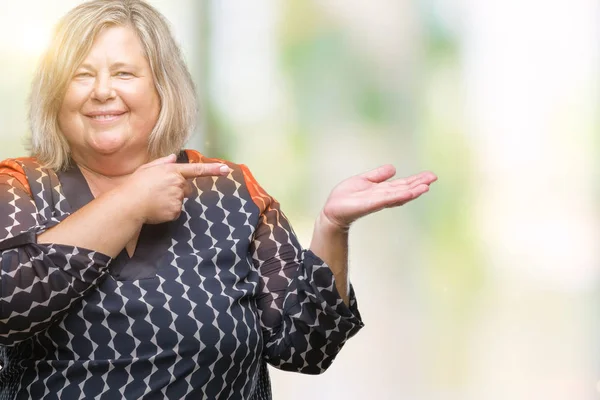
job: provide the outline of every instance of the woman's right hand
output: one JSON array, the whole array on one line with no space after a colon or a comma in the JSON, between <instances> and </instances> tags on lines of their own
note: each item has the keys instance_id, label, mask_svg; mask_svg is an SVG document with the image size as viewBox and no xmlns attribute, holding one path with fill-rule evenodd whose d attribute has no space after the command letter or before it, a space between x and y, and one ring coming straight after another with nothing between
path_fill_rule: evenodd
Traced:
<instances>
[{"instance_id":1,"label":"woman's right hand","mask_svg":"<svg viewBox=\"0 0 600 400\"><path fill-rule=\"evenodd\" d=\"M182 164L176 163L176 156L172 154L143 165L138 168L120 188L130 200L135 202L136 215L140 218L142 223L155 224L174 220L178 218L182 210L183 198L191 193L190 179L203 176L221 176L226 175L231 171L227 165L216 163L196 163Z\"/></svg>"}]
</instances>

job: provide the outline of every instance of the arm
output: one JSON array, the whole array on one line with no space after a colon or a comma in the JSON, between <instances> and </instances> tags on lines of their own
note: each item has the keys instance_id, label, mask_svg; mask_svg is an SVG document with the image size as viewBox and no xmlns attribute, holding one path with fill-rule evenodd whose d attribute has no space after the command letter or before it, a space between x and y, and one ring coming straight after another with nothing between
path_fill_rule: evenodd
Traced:
<instances>
[{"instance_id":1,"label":"arm","mask_svg":"<svg viewBox=\"0 0 600 400\"><path fill-rule=\"evenodd\" d=\"M37 211L34 203L26 189L14 176L23 172L13 169L12 176L0 173L0 255L0 345L12 345L27 339L44 329L58 319L71 304L90 290L105 276L110 257L90 250L64 245L43 245L36 243L36 235L48 229L51 225L39 225L36 219Z\"/></svg>"},{"instance_id":2,"label":"arm","mask_svg":"<svg viewBox=\"0 0 600 400\"><path fill-rule=\"evenodd\" d=\"M220 165L198 164L173 164L175 157L167 157L167 163L151 163L135 172L126 184L95 199L72 215L44 226L37 225L35 204L26 189L20 182L27 179L15 179L24 172L16 170L0 175L0 224L4 223L6 234L0 244L0 345L11 345L27 339L43 330L63 315L72 304L94 288L106 274L111 257L117 255L145 222L156 223L175 219L180 215L182 202L187 186L186 178L200 176L221 174Z\"/></svg>"},{"instance_id":3,"label":"arm","mask_svg":"<svg viewBox=\"0 0 600 400\"><path fill-rule=\"evenodd\" d=\"M253 259L261 277L260 286L261 294L258 300L259 313L265 339L265 358L271 364L282 369L307 373L319 373L327 369L346 341L356 333L363 325L358 311L353 289L348 280L348 231L351 223L362 216L386 208L402 205L428 191L429 185L437 179L432 173L427 172L394 181L386 181L396 173L393 167L387 166L344 180L331 193L322 212L317 220L309 252L302 250L287 220L279 208L279 204L256 183L249 172L245 169L249 190L261 213L252 247Z\"/></svg>"},{"instance_id":4,"label":"arm","mask_svg":"<svg viewBox=\"0 0 600 400\"><path fill-rule=\"evenodd\" d=\"M434 182L437 178L433 173L426 172L403 179L388 181L395 174L395 170L390 164L362 174L352 177L342 182L334 188L316 222L310 249L327 263L335 276L337 289L345 303L348 304L348 234L351 223L364 216L385 208L400 206L418 197L429 190L429 185Z\"/></svg>"},{"instance_id":5,"label":"arm","mask_svg":"<svg viewBox=\"0 0 600 400\"><path fill-rule=\"evenodd\" d=\"M57 243L91 249L113 258L117 256L134 235L138 233L144 221L139 211L140 207L131 201L133 197L121 190L116 189L106 193L93 200L58 224L39 235L37 239L38 243Z\"/></svg>"},{"instance_id":6,"label":"arm","mask_svg":"<svg viewBox=\"0 0 600 400\"><path fill-rule=\"evenodd\" d=\"M350 304L348 294L349 290L348 267L348 229L341 228L331 223L327 217L321 214L316 221L310 246L310 250L327 263L335 278L335 282L338 293L346 305Z\"/></svg>"},{"instance_id":7,"label":"arm","mask_svg":"<svg viewBox=\"0 0 600 400\"><path fill-rule=\"evenodd\" d=\"M243 166L248 187L259 210L260 214L250 251L254 265L260 276L257 303L264 341L264 357L272 365L281 369L311 374L322 373L328 368L347 340L363 327L352 288L348 292L348 306L341 298L337 288L337 278L323 261L311 251L302 249L285 215L281 212L279 204L256 183L247 169Z\"/></svg>"},{"instance_id":8,"label":"arm","mask_svg":"<svg viewBox=\"0 0 600 400\"><path fill-rule=\"evenodd\" d=\"M189 188L187 178L221 175L229 172L228 167L218 163L177 164L175 155L170 155L141 166L133 173L125 183L98 197L56 226L38 237L38 241L44 243L60 243L92 249L115 258L133 237L137 235L144 223L154 224L174 220L181 214L182 201Z\"/></svg>"},{"instance_id":9,"label":"arm","mask_svg":"<svg viewBox=\"0 0 600 400\"><path fill-rule=\"evenodd\" d=\"M165 168L190 168L190 165L178 167L175 163L176 159L173 154L153 161L139 167L126 183L99 196L57 225L38 236L38 243L58 243L92 249L112 257L116 257L133 237L137 236L143 224L149 220L154 223L174 219L181 210L181 203L176 200L183 199L184 181L179 171L173 170L170 175L165 175ZM144 198L155 193L151 200L156 207L149 211ZM162 208L158 214L155 208ZM167 193L174 187L173 193ZM173 198L177 201L171 202Z\"/></svg>"}]
</instances>

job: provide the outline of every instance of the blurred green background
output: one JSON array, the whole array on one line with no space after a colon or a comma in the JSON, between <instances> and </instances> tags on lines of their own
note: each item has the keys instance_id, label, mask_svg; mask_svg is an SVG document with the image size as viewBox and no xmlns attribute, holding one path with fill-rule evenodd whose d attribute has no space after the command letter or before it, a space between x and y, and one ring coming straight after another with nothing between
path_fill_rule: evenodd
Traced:
<instances>
[{"instance_id":1,"label":"blurred green background","mask_svg":"<svg viewBox=\"0 0 600 400\"><path fill-rule=\"evenodd\" d=\"M598 125L600 54L600 4L592 0L517 1L403 0L258 0L150 0L168 17L193 73L201 100L201 123L188 146L212 156L247 164L261 184L280 202L304 245L309 244L313 221L332 187L343 178L391 162L402 176L429 169L440 177L428 195L400 209L386 210L357 222L351 231L351 275L366 326L324 375L315 377L272 371L275 399L415 399L419 400L600 399L598 202L599 198ZM0 0L0 158L26 155L28 89L33 70L55 21L79 0Z\"/></svg>"}]
</instances>

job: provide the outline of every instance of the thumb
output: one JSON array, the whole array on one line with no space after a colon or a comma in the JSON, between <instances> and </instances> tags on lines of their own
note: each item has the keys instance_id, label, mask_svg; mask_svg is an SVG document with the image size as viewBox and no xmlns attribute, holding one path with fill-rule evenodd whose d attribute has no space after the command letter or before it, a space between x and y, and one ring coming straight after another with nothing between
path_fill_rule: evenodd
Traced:
<instances>
[{"instance_id":1,"label":"thumb","mask_svg":"<svg viewBox=\"0 0 600 400\"><path fill-rule=\"evenodd\" d=\"M366 179L374 183L380 183L387 180L395 175L396 171L393 165L387 164L389 165L384 165L370 171L364 173L359 176Z\"/></svg>"},{"instance_id":2,"label":"thumb","mask_svg":"<svg viewBox=\"0 0 600 400\"><path fill-rule=\"evenodd\" d=\"M170 154L170 155L156 159L148 163L141 166L140 169L143 169L159 165L173 163L175 162L177 158L175 154Z\"/></svg>"}]
</instances>

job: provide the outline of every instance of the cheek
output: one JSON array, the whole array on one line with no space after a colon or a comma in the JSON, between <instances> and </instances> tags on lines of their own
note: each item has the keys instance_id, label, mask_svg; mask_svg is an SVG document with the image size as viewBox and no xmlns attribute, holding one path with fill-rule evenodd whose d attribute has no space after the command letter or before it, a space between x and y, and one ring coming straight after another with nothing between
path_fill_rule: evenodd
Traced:
<instances>
[{"instance_id":1,"label":"cheek","mask_svg":"<svg viewBox=\"0 0 600 400\"><path fill-rule=\"evenodd\" d=\"M67 90L58 113L58 125L62 132L67 138L71 139L75 136L73 132L78 132L81 128L82 119L81 118L80 111L87 98L84 90L80 88L74 88L72 84Z\"/></svg>"},{"instance_id":2,"label":"cheek","mask_svg":"<svg viewBox=\"0 0 600 400\"><path fill-rule=\"evenodd\" d=\"M123 99L132 113L138 118L141 118L148 122L148 120L156 120L160 111L160 101L156 91L145 88L144 89L131 91L127 93L123 93Z\"/></svg>"},{"instance_id":3,"label":"cheek","mask_svg":"<svg viewBox=\"0 0 600 400\"><path fill-rule=\"evenodd\" d=\"M67 90L63 99L61 107L61 112L76 112L80 110L83 104L87 98L87 90L84 88L78 88L71 85Z\"/></svg>"},{"instance_id":4,"label":"cheek","mask_svg":"<svg viewBox=\"0 0 600 400\"><path fill-rule=\"evenodd\" d=\"M69 127L73 125L74 123L75 116L73 112L73 107L71 103L68 98L65 98L62 103L61 107L58 114L58 123L60 128L66 136L69 132Z\"/></svg>"}]
</instances>

